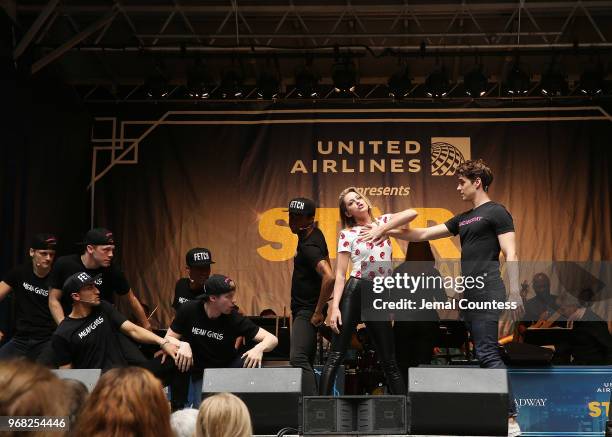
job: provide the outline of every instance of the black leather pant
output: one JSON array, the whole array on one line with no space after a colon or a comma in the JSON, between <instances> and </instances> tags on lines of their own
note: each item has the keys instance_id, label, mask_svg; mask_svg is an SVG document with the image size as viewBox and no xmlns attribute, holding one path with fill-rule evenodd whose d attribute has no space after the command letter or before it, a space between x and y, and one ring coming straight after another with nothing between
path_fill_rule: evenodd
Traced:
<instances>
[{"instance_id":1,"label":"black leather pant","mask_svg":"<svg viewBox=\"0 0 612 437\"><path fill-rule=\"evenodd\" d=\"M340 334L334 334L332 340L331 351L322 371L319 388L320 395L331 395L338 367L342 364L353 333L361 318L361 292L372 293L372 282L351 277L345 285L339 308L341 313L342 324L340 328ZM367 331L375 347L391 393L397 395L406 394L406 386L396 361L392 326L390 322L378 321L366 322Z\"/></svg>"}]
</instances>

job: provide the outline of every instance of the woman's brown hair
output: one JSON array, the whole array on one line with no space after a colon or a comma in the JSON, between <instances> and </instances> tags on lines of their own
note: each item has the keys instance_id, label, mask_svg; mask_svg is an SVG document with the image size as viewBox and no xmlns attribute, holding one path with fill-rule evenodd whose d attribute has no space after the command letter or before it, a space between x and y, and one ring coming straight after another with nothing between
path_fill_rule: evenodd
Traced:
<instances>
[{"instance_id":1,"label":"woman's brown hair","mask_svg":"<svg viewBox=\"0 0 612 437\"><path fill-rule=\"evenodd\" d=\"M84 405L80 415L74 427L74 436L110 436L119 437L142 436L152 436L171 437L172 433L170 425L170 409L161 384L152 373L145 369L134 367L114 368L105 373L100 379Z\"/></svg>"},{"instance_id":2,"label":"woman's brown hair","mask_svg":"<svg viewBox=\"0 0 612 437\"><path fill-rule=\"evenodd\" d=\"M339 198L339 208L341 224L343 229L352 227L356 225L355 217L348 217L346 204L344 198L348 193L352 192L356 193L365 201L368 206L368 212L372 220L374 220L372 213L372 204L368 198L364 195L359 192L356 187L352 186L345 189L340 193Z\"/></svg>"},{"instance_id":3,"label":"woman's brown hair","mask_svg":"<svg viewBox=\"0 0 612 437\"><path fill-rule=\"evenodd\" d=\"M42 366L23 359L14 359L0 362L0 416L69 416L69 408L65 393L65 387L62 381L48 369ZM65 434L55 428L27 433L28 436L36 437L49 436L61 436ZM26 434L21 431L2 434L9 436Z\"/></svg>"}]
</instances>

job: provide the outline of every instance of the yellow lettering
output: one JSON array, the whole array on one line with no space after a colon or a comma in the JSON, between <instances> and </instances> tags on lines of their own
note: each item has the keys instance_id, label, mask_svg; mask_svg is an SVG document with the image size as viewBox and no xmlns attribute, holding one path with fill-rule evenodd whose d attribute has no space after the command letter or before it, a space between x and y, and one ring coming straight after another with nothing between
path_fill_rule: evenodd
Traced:
<instances>
[{"instance_id":1,"label":"yellow lettering","mask_svg":"<svg viewBox=\"0 0 612 437\"><path fill-rule=\"evenodd\" d=\"M297 236L292 233L287 223L288 217L288 213L283 211L284 208L274 208L264 212L260 217L258 227L260 236L265 240L274 244L267 244L256 249L259 255L263 258L269 261L286 261L294 256L297 243ZM286 224L278 224L282 220Z\"/></svg>"},{"instance_id":2,"label":"yellow lettering","mask_svg":"<svg viewBox=\"0 0 612 437\"><path fill-rule=\"evenodd\" d=\"M355 170L352 168L348 167L348 164L346 159L342 159L342 173L353 173Z\"/></svg>"},{"instance_id":3,"label":"yellow lettering","mask_svg":"<svg viewBox=\"0 0 612 437\"><path fill-rule=\"evenodd\" d=\"M317 141L317 149L319 154L326 155L332 153L333 149L333 142L331 141L327 141L327 149L323 149L323 141L318 140L320 141Z\"/></svg>"},{"instance_id":4,"label":"yellow lettering","mask_svg":"<svg viewBox=\"0 0 612 437\"><path fill-rule=\"evenodd\" d=\"M400 142L401 141L388 141L387 144L387 153L390 154L399 154L400 152L399 148Z\"/></svg>"},{"instance_id":5,"label":"yellow lettering","mask_svg":"<svg viewBox=\"0 0 612 437\"><path fill-rule=\"evenodd\" d=\"M332 160L323 160L323 167L322 172L325 173L330 172L335 173L337 172L336 167L336 161Z\"/></svg>"},{"instance_id":6,"label":"yellow lettering","mask_svg":"<svg viewBox=\"0 0 612 437\"><path fill-rule=\"evenodd\" d=\"M302 160L296 160L292 168L290 173L293 174L297 172L303 173L307 174L308 172Z\"/></svg>"},{"instance_id":7,"label":"yellow lettering","mask_svg":"<svg viewBox=\"0 0 612 437\"><path fill-rule=\"evenodd\" d=\"M342 155L344 150L345 151L350 155L354 154L353 153L353 142L354 141L350 140L347 145L345 142L341 141L338 142L338 155Z\"/></svg>"},{"instance_id":8,"label":"yellow lettering","mask_svg":"<svg viewBox=\"0 0 612 437\"><path fill-rule=\"evenodd\" d=\"M297 243L297 237L290 230L287 224L288 217L286 212L282 212L284 208L274 208L261 213L258 226L260 237L268 243L256 249L259 255L269 261L286 261L294 256ZM336 255L338 234L339 212L338 208L317 208L315 219L327 242L330 258L335 259ZM442 208L415 208L420 215L411 223L411 227L426 227L444 222L453 216L452 212ZM460 258L460 252L450 237L431 241L432 246L441 259L453 259ZM395 239L391 238L393 258L397 260L402 260L406 257L403 249ZM383 213L375 206L372 212L376 218ZM441 267L441 273L448 276L461 274L458 272L443 272Z\"/></svg>"},{"instance_id":9,"label":"yellow lettering","mask_svg":"<svg viewBox=\"0 0 612 437\"><path fill-rule=\"evenodd\" d=\"M600 403L598 402L590 402L588 405L589 411L590 409L589 416L594 417L600 417L601 415Z\"/></svg>"},{"instance_id":10,"label":"yellow lettering","mask_svg":"<svg viewBox=\"0 0 612 437\"><path fill-rule=\"evenodd\" d=\"M418 154L421 148L420 143L416 141L407 141L405 142L406 154Z\"/></svg>"},{"instance_id":11,"label":"yellow lettering","mask_svg":"<svg viewBox=\"0 0 612 437\"><path fill-rule=\"evenodd\" d=\"M403 160L401 159L391 159L391 167L390 171L393 173L399 173L403 172Z\"/></svg>"},{"instance_id":12,"label":"yellow lettering","mask_svg":"<svg viewBox=\"0 0 612 437\"><path fill-rule=\"evenodd\" d=\"M408 164L409 164L409 172L414 173L420 172L421 170L421 164L419 159L411 159Z\"/></svg>"}]
</instances>

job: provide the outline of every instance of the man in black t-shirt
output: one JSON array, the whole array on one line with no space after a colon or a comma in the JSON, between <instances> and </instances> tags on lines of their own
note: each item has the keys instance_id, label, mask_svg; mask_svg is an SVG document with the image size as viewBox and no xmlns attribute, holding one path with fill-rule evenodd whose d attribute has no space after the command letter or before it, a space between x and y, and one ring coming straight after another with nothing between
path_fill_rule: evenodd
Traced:
<instances>
[{"instance_id":1,"label":"man in black t-shirt","mask_svg":"<svg viewBox=\"0 0 612 437\"><path fill-rule=\"evenodd\" d=\"M159 345L164 353L175 359L180 342L173 338L164 339L149 331L130 322L109 303L101 299L101 294L96 285L101 275L94 277L85 272L78 272L68 277L62 287L65 293L73 299L72 311L58 326L52 338L52 346L57 361L61 368L79 368L84 369L99 368L105 370L116 367L128 366L128 362L124 357L118 341L118 336L120 332L139 342Z\"/></svg>"},{"instance_id":2,"label":"man in black t-shirt","mask_svg":"<svg viewBox=\"0 0 612 437\"><path fill-rule=\"evenodd\" d=\"M185 303L196 299L196 297L202 293L203 286L205 282L209 277L211 272L211 264L214 264L211 252L205 248L193 248L188 251L186 255L186 268L188 277L180 279L176 282L172 307L177 311L180 306Z\"/></svg>"},{"instance_id":3,"label":"man in black t-shirt","mask_svg":"<svg viewBox=\"0 0 612 437\"><path fill-rule=\"evenodd\" d=\"M87 232L84 241L85 249L82 255L77 254L60 257L57 261L50 278L49 306L53 317L58 325L64 318L65 314L70 313L72 302L69 294L63 292L62 287L67 278L78 272L85 272L92 276L98 277L96 284L101 294L101 299L110 303L114 304L114 295L125 296L129 301L130 306L140 325L146 329L151 329L150 323L140 303L134 294L123 272L112 263L116 243L113 233L103 228L94 228Z\"/></svg>"},{"instance_id":4,"label":"man in black t-shirt","mask_svg":"<svg viewBox=\"0 0 612 437\"><path fill-rule=\"evenodd\" d=\"M24 356L31 360L38 360L43 350L48 347L51 336L56 327L55 323L50 313L48 303L48 279L55 256L57 240L55 236L48 234L37 234L33 239L30 246L29 253L31 260L7 273L0 283L0 302L12 291L14 295L14 317L16 321L16 330L13 338L0 349L0 360L20 356Z\"/></svg>"},{"instance_id":5,"label":"man in black t-shirt","mask_svg":"<svg viewBox=\"0 0 612 437\"><path fill-rule=\"evenodd\" d=\"M291 337L290 362L293 367L298 367L307 371L310 382L306 383L306 387L312 387L314 396L317 392L313 367L316 350L317 330L324 320L322 312L323 306L328 300L333 290L334 278L330 264L328 249L323 233L314 225L314 219L316 208L312 200L305 198L295 198L290 201L288 209L289 217L289 226L292 232L298 236L298 243L294 260L294 266L291 289L291 308L293 321Z\"/></svg>"},{"instance_id":6,"label":"man in black t-shirt","mask_svg":"<svg viewBox=\"0 0 612 437\"><path fill-rule=\"evenodd\" d=\"M465 290L464 296L469 302L488 303L482 307L486 308L493 303L503 303L506 299L513 317L516 321L523 310L523 304L520 292L514 225L510 214L503 205L491 201L488 195L488 190L493 180L493 175L489 167L481 159L474 161L467 161L460 165L456 172L458 179L457 190L463 200L472 203L473 208L457 215L445 223L425 228L406 229L392 236L410 241L426 241L460 234L462 276L484 277L484 287L480 289L475 287ZM495 309L464 311L462 313L472 337L476 355L482 367L491 368L505 368L499 349L498 340L498 320L500 311ZM387 223L372 229L364 239L376 242L390 230L398 226L402 217L398 214ZM510 395L508 436L520 436L520 429L515 419L516 411L511 392ZM504 285L499 270L499 252L503 252L507 264L510 289L507 299Z\"/></svg>"},{"instance_id":7,"label":"man in black t-shirt","mask_svg":"<svg viewBox=\"0 0 612 437\"><path fill-rule=\"evenodd\" d=\"M245 367L261 367L263 353L268 352L275 348L278 342L276 336L255 325L252 321L236 312L235 298L236 288L235 283L228 277L221 275L212 275L205 283L202 294L199 299L181 305L167 333L166 338L182 339L190 345L190 350L180 349L177 354L178 368L183 371L191 368L192 380L202 380L202 370L208 368ZM249 340L254 340L257 344L240 356L235 349L236 339L242 336ZM177 404L186 401L186 393L182 394L177 400L173 391L173 403Z\"/></svg>"}]
</instances>

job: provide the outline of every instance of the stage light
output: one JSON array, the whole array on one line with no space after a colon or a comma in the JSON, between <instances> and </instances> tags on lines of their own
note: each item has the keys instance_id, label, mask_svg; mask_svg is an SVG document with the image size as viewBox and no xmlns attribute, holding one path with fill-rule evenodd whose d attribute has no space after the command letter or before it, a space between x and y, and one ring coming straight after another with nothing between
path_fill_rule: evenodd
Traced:
<instances>
[{"instance_id":1,"label":"stage light","mask_svg":"<svg viewBox=\"0 0 612 437\"><path fill-rule=\"evenodd\" d=\"M212 76L206 66L199 61L196 61L195 65L188 71L187 78L187 92L190 97L200 99L207 99L215 88L215 84Z\"/></svg>"},{"instance_id":2,"label":"stage light","mask_svg":"<svg viewBox=\"0 0 612 437\"><path fill-rule=\"evenodd\" d=\"M551 67L542 75L541 84L540 86L541 90L541 94L545 96L559 96L567 94L568 88L568 84L565 76L562 72L555 70Z\"/></svg>"},{"instance_id":3,"label":"stage light","mask_svg":"<svg viewBox=\"0 0 612 437\"><path fill-rule=\"evenodd\" d=\"M579 92L585 95L594 96L599 95L603 93L604 85L604 78L603 73L600 68L591 68L586 70L582 73L578 87Z\"/></svg>"},{"instance_id":4,"label":"stage light","mask_svg":"<svg viewBox=\"0 0 612 437\"><path fill-rule=\"evenodd\" d=\"M258 99L274 99L278 97L279 93L279 82L275 76L267 72L262 72L257 81L257 95Z\"/></svg>"},{"instance_id":5,"label":"stage light","mask_svg":"<svg viewBox=\"0 0 612 437\"><path fill-rule=\"evenodd\" d=\"M484 96L486 93L488 85L488 79L482 71L482 66L478 66L464 76L464 86L466 94L474 98Z\"/></svg>"},{"instance_id":6,"label":"stage light","mask_svg":"<svg viewBox=\"0 0 612 437\"><path fill-rule=\"evenodd\" d=\"M160 74L156 74L151 76L150 76L145 80L144 87L145 93L148 98L153 99L158 99L165 98L169 93L168 82L165 77Z\"/></svg>"},{"instance_id":7,"label":"stage light","mask_svg":"<svg viewBox=\"0 0 612 437\"><path fill-rule=\"evenodd\" d=\"M295 77L295 86L298 97L314 98L318 98L318 88L319 78L307 65L298 70Z\"/></svg>"},{"instance_id":8,"label":"stage light","mask_svg":"<svg viewBox=\"0 0 612 437\"><path fill-rule=\"evenodd\" d=\"M404 67L397 71L388 79L389 96L398 99L400 99L404 97L408 94L412 87L412 80L409 74L408 67Z\"/></svg>"},{"instance_id":9,"label":"stage light","mask_svg":"<svg viewBox=\"0 0 612 437\"><path fill-rule=\"evenodd\" d=\"M444 97L448 94L450 86L448 76L444 67L443 67L431 73L427 78L425 84L425 92L428 97L432 97L437 98Z\"/></svg>"},{"instance_id":10,"label":"stage light","mask_svg":"<svg viewBox=\"0 0 612 437\"><path fill-rule=\"evenodd\" d=\"M233 70L230 70L223 75L219 88L220 90L221 98L226 99L237 99L242 97L244 93L243 85L243 81L241 75L237 72Z\"/></svg>"},{"instance_id":11,"label":"stage light","mask_svg":"<svg viewBox=\"0 0 612 437\"><path fill-rule=\"evenodd\" d=\"M515 63L511 68L507 76L506 85L506 91L508 95L514 96L527 95L530 89L530 79L528 74L521 69L519 65Z\"/></svg>"},{"instance_id":12,"label":"stage light","mask_svg":"<svg viewBox=\"0 0 612 437\"><path fill-rule=\"evenodd\" d=\"M334 91L338 93L354 93L357 82L357 75L354 64L349 58L335 63L332 69L332 79L334 87Z\"/></svg>"}]
</instances>

